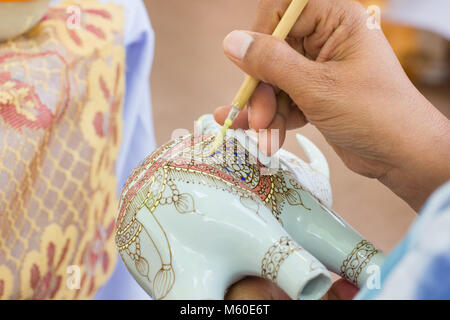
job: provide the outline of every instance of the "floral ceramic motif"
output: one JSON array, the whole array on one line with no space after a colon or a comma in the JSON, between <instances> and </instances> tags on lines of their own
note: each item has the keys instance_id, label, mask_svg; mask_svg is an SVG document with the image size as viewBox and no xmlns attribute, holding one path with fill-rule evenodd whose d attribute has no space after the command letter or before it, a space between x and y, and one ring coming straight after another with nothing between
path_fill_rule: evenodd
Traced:
<instances>
[{"instance_id":1,"label":"floral ceramic motif","mask_svg":"<svg viewBox=\"0 0 450 320\"><path fill-rule=\"evenodd\" d=\"M137 281L154 299L222 299L226 289L236 277L247 275L263 276L275 282L293 298L312 299L320 298L330 285L329 276L325 267L346 277L352 276L339 269L357 251L356 247L364 239L327 207L331 202L328 167L325 159L315 146L305 138L297 138L312 162L306 163L284 150L280 152L280 168L267 175L258 155L245 148L246 133L231 130L221 147L211 156L210 151L215 133L200 129L206 135L189 135L166 144L145 159L131 174L122 192L117 220L116 243L122 258ZM361 257L363 263L351 280L359 286L364 286L368 276L365 271L369 266L381 264L384 259L383 254L377 250L366 257ZM212 283L201 279L209 274Z\"/></svg>"},{"instance_id":2,"label":"floral ceramic motif","mask_svg":"<svg viewBox=\"0 0 450 320\"><path fill-rule=\"evenodd\" d=\"M168 232L173 226L168 227L160 221L165 216L161 212L169 210L179 215L194 215L206 220L210 213L204 211L204 203L198 203L199 199L192 190L209 189L227 193L230 197L239 199L238 205L245 208L264 223L278 216L286 204L293 206L301 206L306 210L310 210L303 205L300 194L281 173L270 176L261 174L262 164L256 161L251 165L248 159L252 156L235 140L229 141L230 149L226 152L234 158L234 165L221 164L222 154L204 157L206 151L212 144L214 136L188 136L163 146L139 165L132 173L123 190L120 202L117 222L116 241L120 254L130 270L135 270L140 282L154 298L159 299L168 297L177 298L177 293L172 290L176 283L173 247ZM318 291L324 290L328 285L328 278L324 268L310 271L309 264L307 270L314 277L320 276L324 279ZM261 260L267 250L266 246L259 259L257 275L261 275ZM145 253L143 248L150 245L154 254ZM186 186L192 186L191 192L186 192ZM146 220L139 219L139 215L144 216ZM279 224L271 222L278 228ZM308 256L307 261L314 258ZM319 261L313 261L319 265ZM302 275L309 280L308 276Z\"/></svg>"},{"instance_id":3,"label":"floral ceramic motif","mask_svg":"<svg viewBox=\"0 0 450 320\"><path fill-rule=\"evenodd\" d=\"M299 205L309 210L303 205L300 194L295 190L301 188L297 185L292 186L281 173L272 176L259 174L263 164L250 165L248 160L237 159L237 152L231 151L236 157L238 165L220 165L220 156L214 156L205 158L204 162L199 162L188 157L184 158L175 154L173 150L179 150L180 155L190 155L185 149L192 148L194 152L196 145L202 145L206 149L205 145L210 145L214 136L202 136L194 137L190 136L171 146L171 153L168 158L163 152L156 151L154 155L145 160L138 168L134 170L124 188L118 217L119 231L126 230L129 224L122 228L122 222L127 221L132 218L127 211L128 217L123 217L130 206L134 212L142 206L144 201L146 205L164 205L172 202L177 210L181 213L195 212L192 197L188 194L178 194L174 180L183 181L189 183L207 184L216 188L221 187L225 190L235 193L239 192L251 198L258 197L264 204L270 208L274 216L279 215L286 201L291 205ZM161 193L165 185L177 193L174 198L161 198ZM241 148L238 142L234 140L230 143L237 148ZM244 152L244 158L250 158L249 154ZM138 179L137 183L134 179Z\"/></svg>"},{"instance_id":4,"label":"floral ceramic motif","mask_svg":"<svg viewBox=\"0 0 450 320\"><path fill-rule=\"evenodd\" d=\"M300 244L312 253L329 269L361 287L367 285L369 279L373 280L380 274L375 272L384 261L384 254L372 244L360 235L331 209L332 203L331 186L329 181L330 173L326 159L319 149L305 137L296 134L297 142L309 159L309 164L284 149L280 149L272 158L277 158L280 170L276 173L282 175L289 185L301 195L303 207L297 207L287 203L277 217L289 234ZM215 121L212 115L204 115L196 122L196 132L207 133L215 135L221 128ZM257 150L256 143L248 137L254 135L240 130L231 130L227 135L238 140L242 145L246 145L249 150ZM253 157L266 160L260 153L256 152Z\"/></svg>"}]
</instances>

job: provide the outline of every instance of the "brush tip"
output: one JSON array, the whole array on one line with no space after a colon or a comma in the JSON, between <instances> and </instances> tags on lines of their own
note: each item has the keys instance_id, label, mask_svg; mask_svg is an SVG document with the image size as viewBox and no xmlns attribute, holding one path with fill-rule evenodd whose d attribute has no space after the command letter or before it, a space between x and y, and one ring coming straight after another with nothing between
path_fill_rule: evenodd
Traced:
<instances>
[{"instance_id":1,"label":"brush tip","mask_svg":"<svg viewBox=\"0 0 450 320\"><path fill-rule=\"evenodd\" d=\"M216 151L220 145L223 141L226 134L226 132L231 125L232 125L232 121L229 119L227 119L224 124L220 131L215 138L210 154L213 155Z\"/></svg>"}]
</instances>

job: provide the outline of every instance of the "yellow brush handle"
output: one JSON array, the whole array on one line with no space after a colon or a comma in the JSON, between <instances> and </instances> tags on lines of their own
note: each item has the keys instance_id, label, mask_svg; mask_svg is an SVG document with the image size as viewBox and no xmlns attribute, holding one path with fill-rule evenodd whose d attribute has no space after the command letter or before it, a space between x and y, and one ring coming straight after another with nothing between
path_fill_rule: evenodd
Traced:
<instances>
[{"instance_id":1,"label":"yellow brush handle","mask_svg":"<svg viewBox=\"0 0 450 320\"><path fill-rule=\"evenodd\" d=\"M281 39L285 39L296 22L308 1L309 0L292 0L292 1L273 33L272 36ZM235 107L240 110L242 110L248 102L250 98L254 92L260 81L248 75L245 80L236 95L232 103L233 107Z\"/></svg>"},{"instance_id":2,"label":"yellow brush handle","mask_svg":"<svg viewBox=\"0 0 450 320\"><path fill-rule=\"evenodd\" d=\"M226 134L226 132L231 126L239 111L243 109L254 92L260 81L248 75L237 93L232 103L232 108L221 130L216 137L211 150L211 154L214 154L217 149L222 142ZM292 0L292 1L276 28L272 35L273 36L280 39L285 39L296 22L309 0Z\"/></svg>"},{"instance_id":3,"label":"yellow brush handle","mask_svg":"<svg viewBox=\"0 0 450 320\"><path fill-rule=\"evenodd\" d=\"M232 106L240 110L242 110L248 102L254 92L260 81L257 79L251 76L247 75L244 81L232 102Z\"/></svg>"}]
</instances>

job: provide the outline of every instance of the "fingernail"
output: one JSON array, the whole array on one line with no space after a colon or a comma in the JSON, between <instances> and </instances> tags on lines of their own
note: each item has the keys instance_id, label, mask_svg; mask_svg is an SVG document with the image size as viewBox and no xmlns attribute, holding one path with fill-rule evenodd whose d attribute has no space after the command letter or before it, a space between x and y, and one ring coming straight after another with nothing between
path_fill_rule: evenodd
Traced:
<instances>
[{"instance_id":1,"label":"fingernail","mask_svg":"<svg viewBox=\"0 0 450 320\"><path fill-rule=\"evenodd\" d=\"M245 32L241 31L234 31L227 35L227 36L224 40L224 44L223 44L225 52L233 58L237 60L243 60L251 44L255 40L252 36Z\"/></svg>"}]
</instances>

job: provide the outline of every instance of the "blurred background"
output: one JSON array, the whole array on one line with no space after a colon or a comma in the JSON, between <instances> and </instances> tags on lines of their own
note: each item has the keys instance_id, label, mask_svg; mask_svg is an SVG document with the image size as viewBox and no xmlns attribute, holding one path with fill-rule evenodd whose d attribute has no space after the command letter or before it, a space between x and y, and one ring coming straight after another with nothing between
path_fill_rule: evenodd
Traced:
<instances>
[{"instance_id":1,"label":"blurred background","mask_svg":"<svg viewBox=\"0 0 450 320\"><path fill-rule=\"evenodd\" d=\"M223 55L221 45L225 36L234 29L250 29L258 0L145 0L156 36L156 50L151 79L154 123L158 145L171 139L173 129L182 128L192 131L195 120L204 113L212 113L215 108L230 102L244 77L243 73ZM433 1L417 0L364 1L366 7L373 4L381 6L383 29L408 74L424 95L448 117L450 116L449 49L448 35L450 34L449 17L439 22L439 14L445 17L450 11L444 8L436 9L437 15L422 6L433 3L435 8L441 4L448 7L449 0L437 0ZM411 208L377 181L362 177L348 170L317 130L309 124L301 129L289 133L284 148L305 159L296 143L294 134L298 132L308 137L323 151L329 162L334 200L334 209L362 234L388 253L405 234L416 214Z\"/></svg>"}]
</instances>

